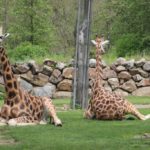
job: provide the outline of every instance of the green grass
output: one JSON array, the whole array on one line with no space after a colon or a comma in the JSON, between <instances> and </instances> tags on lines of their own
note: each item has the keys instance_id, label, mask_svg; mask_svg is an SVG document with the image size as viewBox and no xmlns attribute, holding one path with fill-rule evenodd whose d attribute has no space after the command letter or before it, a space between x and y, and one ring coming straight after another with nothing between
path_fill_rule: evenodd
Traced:
<instances>
[{"instance_id":1,"label":"green grass","mask_svg":"<svg viewBox=\"0 0 150 150\"><path fill-rule=\"evenodd\" d=\"M134 104L150 104L150 97L146 96L140 96L142 97L136 96L130 96L126 97L128 100Z\"/></svg>"},{"instance_id":2,"label":"green grass","mask_svg":"<svg viewBox=\"0 0 150 150\"><path fill-rule=\"evenodd\" d=\"M115 149L122 150L150 150L150 139L141 139L143 138L136 139L135 137L139 135L141 136L145 133L150 133L150 120L144 121L137 120L111 121L105 121L87 120L83 118L83 111L79 110L69 110L71 111L58 112L58 116L62 119L63 123L63 127L55 127L49 124L47 125L43 125L20 127L10 127L6 126L4 127L0 127L0 135L4 135L7 138L14 138L17 143L12 145L0 145L0 150L46 150L50 149L55 150L96 150L100 149L105 150L117 150ZM58 106L62 106L65 104L70 104L69 98L64 100L54 100L54 104L58 107ZM135 103L138 101L138 103L143 99L148 103L147 97L129 97L129 99ZM150 113L150 109L141 109L140 111L144 114Z\"/></svg>"}]
</instances>

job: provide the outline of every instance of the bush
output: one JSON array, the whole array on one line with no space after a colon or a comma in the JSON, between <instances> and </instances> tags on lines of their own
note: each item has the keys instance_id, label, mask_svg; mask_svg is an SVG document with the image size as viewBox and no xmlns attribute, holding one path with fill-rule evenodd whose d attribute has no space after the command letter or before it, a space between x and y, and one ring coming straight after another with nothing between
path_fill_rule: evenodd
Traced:
<instances>
[{"instance_id":1,"label":"bush","mask_svg":"<svg viewBox=\"0 0 150 150\"><path fill-rule=\"evenodd\" d=\"M117 52L117 56L119 57L123 57L127 55L131 55L140 52L141 48L141 41L140 36L139 36L135 34L127 34L122 36L121 35L120 39L117 40L115 44Z\"/></svg>"},{"instance_id":2,"label":"bush","mask_svg":"<svg viewBox=\"0 0 150 150\"><path fill-rule=\"evenodd\" d=\"M29 42L26 42L22 43L13 50L9 50L8 53L9 57L10 55L11 60L20 61L20 60L22 61L30 59L34 59L35 58L46 56L46 55L48 52L48 50L44 49L46 48L41 47L38 45L33 45Z\"/></svg>"}]
</instances>

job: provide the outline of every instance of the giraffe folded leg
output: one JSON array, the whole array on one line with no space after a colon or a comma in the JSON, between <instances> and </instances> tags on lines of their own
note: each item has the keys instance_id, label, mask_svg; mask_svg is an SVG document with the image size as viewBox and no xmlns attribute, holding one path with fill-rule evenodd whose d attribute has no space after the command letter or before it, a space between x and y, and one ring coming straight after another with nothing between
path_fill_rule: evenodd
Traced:
<instances>
[{"instance_id":1,"label":"giraffe folded leg","mask_svg":"<svg viewBox=\"0 0 150 150\"><path fill-rule=\"evenodd\" d=\"M139 119L141 120L145 120L150 119L150 114L146 115L141 114L135 106L129 102L127 102L127 106L128 110L127 108L127 113L129 113L135 116Z\"/></svg>"},{"instance_id":2,"label":"giraffe folded leg","mask_svg":"<svg viewBox=\"0 0 150 150\"><path fill-rule=\"evenodd\" d=\"M45 97L44 96L43 103L43 104L45 108L46 112L47 112L51 119L51 123L54 123L55 126L62 126L62 122L61 121L58 117L56 113L56 111L54 105L53 105L51 100L49 98Z\"/></svg>"},{"instance_id":3,"label":"giraffe folded leg","mask_svg":"<svg viewBox=\"0 0 150 150\"><path fill-rule=\"evenodd\" d=\"M91 108L91 105L89 105L88 108L84 113L84 118L88 119L92 119L96 116L95 115Z\"/></svg>"},{"instance_id":4,"label":"giraffe folded leg","mask_svg":"<svg viewBox=\"0 0 150 150\"><path fill-rule=\"evenodd\" d=\"M7 120L1 117L0 118L0 126L8 125L7 124Z\"/></svg>"},{"instance_id":5,"label":"giraffe folded leg","mask_svg":"<svg viewBox=\"0 0 150 150\"><path fill-rule=\"evenodd\" d=\"M14 118L10 119L7 123L9 124L7 125L14 126L22 126L33 125L37 125L38 123L38 121L36 121L32 118L34 117L28 116L20 116L22 117Z\"/></svg>"}]
</instances>

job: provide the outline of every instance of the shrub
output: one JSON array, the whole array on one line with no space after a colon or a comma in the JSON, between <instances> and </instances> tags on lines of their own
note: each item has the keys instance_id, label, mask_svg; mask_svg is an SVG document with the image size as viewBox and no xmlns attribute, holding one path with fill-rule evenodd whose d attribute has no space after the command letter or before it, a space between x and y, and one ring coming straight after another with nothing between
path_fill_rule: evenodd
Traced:
<instances>
[{"instance_id":1,"label":"shrub","mask_svg":"<svg viewBox=\"0 0 150 150\"><path fill-rule=\"evenodd\" d=\"M46 56L46 55L48 52L48 50L44 49L46 48L41 47L38 45L33 45L29 42L25 42L23 43L22 43L13 50L9 50L8 53L8 54L12 60L19 61L21 60L22 61L30 59L32 59L40 57Z\"/></svg>"},{"instance_id":2,"label":"shrub","mask_svg":"<svg viewBox=\"0 0 150 150\"><path fill-rule=\"evenodd\" d=\"M117 56L122 57L127 56L125 55L130 55L134 54L138 52L140 52L141 48L141 41L140 36L139 36L135 34L127 34L122 36L121 35L120 39L117 40L115 44L117 52Z\"/></svg>"}]
</instances>

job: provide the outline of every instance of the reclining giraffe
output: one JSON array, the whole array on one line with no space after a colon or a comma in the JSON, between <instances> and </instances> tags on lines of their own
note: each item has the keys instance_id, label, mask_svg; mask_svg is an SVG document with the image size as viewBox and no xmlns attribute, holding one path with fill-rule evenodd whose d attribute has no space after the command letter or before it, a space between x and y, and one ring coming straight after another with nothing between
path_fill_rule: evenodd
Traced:
<instances>
[{"instance_id":1,"label":"reclining giraffe","mask_svg":"<svg viewBox=\"0 0 150 150\"><path fill-rule=\"evenodd\" d=\"M47 123L42 121L45 121L46 117L51 117L51 123L53 123L57 126L61 126L62 125L61 120L57 117L54 105L53 106L52 101L50 98L44 97L39 97L31 95L22 89L20 87L12 71L10 63L6 54L5 50L1 45L0 50L0 59L2 67L2 72L5 86L6 96L4 103L0 111L0 124L17 125L30 125L40 124ZM0 36L1 43L4 40L7 35L6 33L4 36Z\"/></svg>"},{"instance_id":2,"label":"reclining giraffe","mask_svg":"<svg viewBox=\"0 0 150 150\"><path fill-rule=\"evenodd\" d=\"M97 36L96 39L96 41L92 41L96 46L96 76L93 84L92 91L92 96L89 102L88 108L86 110L84 114L85 118L89 119L93 119L95 118L101 120L114 120L114 119L118 120L122 120L125 116L127 114L131 114L135 116L139 119L142 120L146 120L150 118L150 114L145 116L138 111L135 106L122 97L112 92L105 90L103 86L102 85L102 69L101 65L102 65L101 59L101 55L105 52L104 47L104 45L108 43L108 41L103 41L103 39Z\"/></svg>"}]
</instances>

